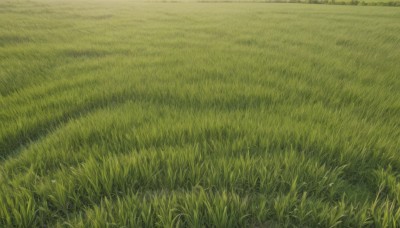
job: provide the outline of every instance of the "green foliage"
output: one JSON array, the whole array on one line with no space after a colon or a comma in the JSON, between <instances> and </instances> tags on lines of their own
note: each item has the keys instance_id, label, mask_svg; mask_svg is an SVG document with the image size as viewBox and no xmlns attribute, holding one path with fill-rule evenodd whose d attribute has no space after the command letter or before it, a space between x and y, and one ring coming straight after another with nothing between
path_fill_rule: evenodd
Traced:
<instances>
[{"instance_id":1,"label":"green foliage","mask_svg":"<svg viewBox=\"0 0 400 228\"><path fill-rule=\"evenodd\" d=\"M75 2L70 1L2 1L0 8L0 227L399 227L400 219L400 63L400 32L399 14L397 8L332 6L296 4L201 4L193 3L171 4L118 1Z\"/></svg>"}]
</instances>

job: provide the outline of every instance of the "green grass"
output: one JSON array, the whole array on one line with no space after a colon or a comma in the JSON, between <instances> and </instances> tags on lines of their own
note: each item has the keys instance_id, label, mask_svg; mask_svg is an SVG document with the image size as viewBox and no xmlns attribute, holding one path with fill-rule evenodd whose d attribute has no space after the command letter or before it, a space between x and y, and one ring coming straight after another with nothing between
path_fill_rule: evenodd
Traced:
<instances>
[{"instance_id":1,"label":"green grass","mask_svg":"<svg viewBox=\"0 0 400 228\"><path fill-rule=\"evenodd\" d=\"M143 3L123 1L1 1L0 9L0 227L245 227L400 227L400 13L399 8L285 4L233 3Z\"/></svg>"}]
</instances>

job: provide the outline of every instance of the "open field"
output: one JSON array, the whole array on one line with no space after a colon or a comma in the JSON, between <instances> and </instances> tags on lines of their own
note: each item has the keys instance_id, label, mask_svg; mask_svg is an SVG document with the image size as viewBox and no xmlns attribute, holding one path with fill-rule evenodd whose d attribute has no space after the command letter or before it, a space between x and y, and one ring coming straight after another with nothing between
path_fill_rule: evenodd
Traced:
<instances>
[{"instance_id":1,"label":"open field","mask_svg":"<svg viewBox=\"0 0 400 228\"><path fill-rule=\"evenodd\" d=\"M93 1L82 2L64 1L1 1L0 10L0 227L122 227L294 227L400 227L400 8L286 4L230 3L149 3Z\"/></svg>"}]
</instances>

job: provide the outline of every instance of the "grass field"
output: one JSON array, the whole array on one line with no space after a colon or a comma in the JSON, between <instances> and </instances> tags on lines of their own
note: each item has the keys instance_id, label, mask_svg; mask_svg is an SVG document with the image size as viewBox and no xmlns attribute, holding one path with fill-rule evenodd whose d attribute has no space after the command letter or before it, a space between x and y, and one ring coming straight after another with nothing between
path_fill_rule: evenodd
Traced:
<instances>
[{"instance_id":1,"label":"grass field","mask_svg":"<svg viewBox=\"0 0 400 228\"><path fill-rule=\"evenodd\" d=\"M0 1L0 227L296 227L400 227L400 8L293 4L225 3L142 3L123 1Z\"/></svg>"}]
</instances>

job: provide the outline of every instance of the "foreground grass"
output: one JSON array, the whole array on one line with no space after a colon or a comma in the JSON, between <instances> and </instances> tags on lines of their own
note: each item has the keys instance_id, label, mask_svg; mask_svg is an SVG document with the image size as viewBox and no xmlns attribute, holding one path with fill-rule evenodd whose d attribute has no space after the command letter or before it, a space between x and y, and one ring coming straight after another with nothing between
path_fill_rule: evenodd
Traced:
<instances>
[{"instance_id":1,"label":"foreground grass","mask_svg":"<svg viewBox=\"0 0 400 228\"><path fill-rule=\"evenodd\" d=\"M128 227L236 227L250 226L259 227L290 226L327 227L398 227L400 220L400 79L400 37L399 10L395 8L270 4L178 4L111 2L80 3L63 1L43 2L1 2L0 13L0 227L19 226Z\"/></svg>"}]
</instances>

